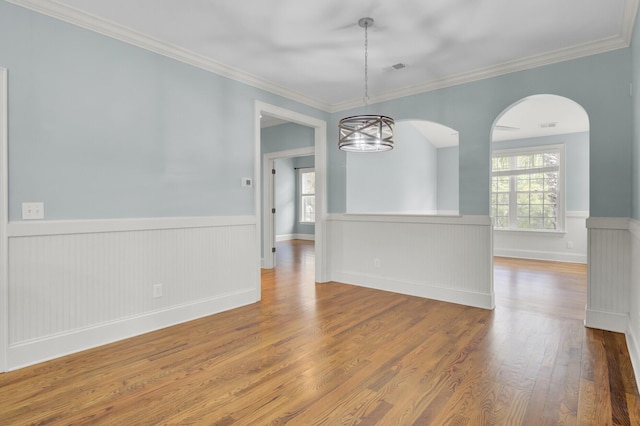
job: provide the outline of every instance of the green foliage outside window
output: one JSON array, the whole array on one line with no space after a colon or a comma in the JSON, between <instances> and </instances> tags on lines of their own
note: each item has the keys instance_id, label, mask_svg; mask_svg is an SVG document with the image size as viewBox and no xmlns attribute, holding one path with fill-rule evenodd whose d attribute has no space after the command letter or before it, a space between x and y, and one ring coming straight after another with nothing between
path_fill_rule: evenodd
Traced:
<instances>
[{"instance_id":1,"label":"green foliage outside window","mask_svg":"<svg viewBox=\"0 0 640 426\"><path fill-rule=\"evenodd\" d=\"M560 150L554 150L547 152L538 152L495 156L492 160L492 179L491 212L494 219L494 227L505 229L550 230L559 230L558 209L560 173Z\"/></svg>"}]
</instances>

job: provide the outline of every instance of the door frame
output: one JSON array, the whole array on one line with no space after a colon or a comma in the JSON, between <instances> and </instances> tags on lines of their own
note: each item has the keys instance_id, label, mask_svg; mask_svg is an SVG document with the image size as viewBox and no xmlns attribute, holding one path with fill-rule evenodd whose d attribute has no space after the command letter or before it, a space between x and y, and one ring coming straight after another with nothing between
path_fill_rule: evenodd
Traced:
<instances>
[{"instance_id":1,"label":"door frame","mask_svg":"<svg viewBox=\"0 0 640 426\"><path fill-rule=\"evenodd\" d=\"M7 372L8 336L9 327L8 280L8 238L7 234L8 212L8 176L7 119L8 115L7 110L8 105L7 86L7 68L0 68L0 372Z\"/></svg>"},{"instance_id":2,"label":"door frame","mask_svg":"<svg viewBox=\"0 0 640 426\"><path fill-rule=\"evenodd\" d=\"M263 155L262 171L263 193L262 201L263 209L262 214L263 234L263 245L262 250L263 256L262 267L268 269L274 268L277 263L277 253L273 252L271 248L275 247L276 237L273 209L276 208L275 203L275 181L277 178L277 174L274 175L271 171L275 166L275 161L281 159L312 155L316 152L313 146L301 148L267 153Z\"/></svg>"},{"instance_id":3,"label":"door frame","mask_svg":"<svg viewBox=\"0 0 640 426\"><path fill-rule=\"evenodd\" d=\"M260 207L261 203L262 174L260 169L262 165L261 150L261 138L260 115L265 114L290 122L313 128L314 132L314 141L313 154L315 158L316 180L316 220L315 229L316 233L315 242L315 282L327 282L326 257L326 229L327 207L326 164L327 123L323 120L263 102L256 100L254 104L254 174L256 181L254 188L254 208L256 220L256 247L257 265L260 265L262 228L261 222L262 216Z\"/></svg>"}]
</instances>

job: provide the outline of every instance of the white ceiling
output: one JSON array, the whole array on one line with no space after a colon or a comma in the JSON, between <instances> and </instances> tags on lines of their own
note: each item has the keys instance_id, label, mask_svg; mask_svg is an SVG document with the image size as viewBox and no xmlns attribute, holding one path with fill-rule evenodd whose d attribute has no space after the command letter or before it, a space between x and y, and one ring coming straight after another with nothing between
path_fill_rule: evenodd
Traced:
<instances>
[{"instance_id":1,"label":"white ceiling","mask_svg":"<svg viewBox=\"0 0 640 426\"><path fill-rule=\"evenodd\" d=\"M251 0L239 1L205 0L7 0L12 2L196 65L328 111L337 111L362 104L364 69L364 30L356 24L361 17L371 17L376 21L369 32L369 92L372 102L419 92L628 46L639 0L381 0L359 1L329 0ZM406 63L406 68L397 71L391 67L397 63Z\"/></svg>"}]
</instances>

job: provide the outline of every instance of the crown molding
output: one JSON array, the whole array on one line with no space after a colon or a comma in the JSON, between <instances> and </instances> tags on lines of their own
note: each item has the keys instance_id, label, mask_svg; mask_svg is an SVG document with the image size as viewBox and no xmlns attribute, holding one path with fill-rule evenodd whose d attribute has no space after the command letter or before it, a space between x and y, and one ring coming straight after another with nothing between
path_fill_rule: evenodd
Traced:
<instances>
[{"instance_id":1,"label":"crown molding","mask_svg":"<svg viewBox=\"0 0 640 426\"><path fill-rule=\"evenodd\" d=\"M640 0L625 0L623 8L623 14L622 19L621 32L620 36L624 39L627 47L631 45L631 41L633 34L634 27L640 5Z\"/></svg>"},{"instance_id":2,"label":"crown molding","mask_svg":"<svg viewBox=\"0 0 640 426\"><path fill-rule=\"evenodd\" d=\"M523 71L570 60L629 47L630 43L625 37L618 36L593 42L528 57L496 65L459 74L449 77L418 85L410 86L396 90L386 92L381 95L369 98L369 105L445 88L495 77L516 72ZM342 111L363 106L363 102L360 99L332 105L331 113Z\"/></svg>"},{"instance_id":3,"label":"crown molding","mask_svg":"<svg viewBox=\"0 0 640 426\"><path fill-rule=\"evenodd\" d=\"M333 104L329 104L288 89L254 75L218 62L204 56L162 41L118 24L60 3L54 0L4 0L8 2L71 24L118 40L182 62L216 74L329 113L333 113L364 106L362 100L354 100ZM507 74L526 70L592 55L629 47L639 6L640 0L625 0L621 25L621 33L617 36L541 54L459 74L441 79L386 92L369 100L369 104L378 103Z\"/></svg>"},{"instance_id":4,"label":"crown molding","mask_svg":"<svg viewBox=\"0 0 640 426\"><path fill-rule=\"evenodd\" d=\"M631 43L635 22L640 4L640 0L625 0L623 10L620 35L604 39L527 57L484 68L474 70L418 85L411 86L387 92L369 99L369 104L378 103L476 81L553 64L629 47ZM331 105L329 112L333 113L363 106L362 100L353 100Z\"/></svg>"},{"instance_id":5,"label":"crown molding","mask_svg":"<svg viewBox=\"0 0 640 426\"><path fill-rule=\"evenodd\" d=\"M36 12L135 46L179 61L219 75L309 106L324 111L329 111L330 105L280 86L254 75L218 62L204 56L144 34L124 26L60 3L54 0L4 0L10 3Z\"/></svg>"}]
</instances>

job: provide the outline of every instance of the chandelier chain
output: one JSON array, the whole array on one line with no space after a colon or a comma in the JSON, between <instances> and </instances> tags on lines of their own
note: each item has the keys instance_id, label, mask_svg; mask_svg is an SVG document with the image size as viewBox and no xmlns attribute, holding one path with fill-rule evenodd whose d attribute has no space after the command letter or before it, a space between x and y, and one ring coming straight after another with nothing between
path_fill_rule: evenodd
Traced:
<instances>
[{"instance_id":1,"label":"chandelier chain","mask_svg":"<svg viewBox=\"0 0 640 426\"><path fill-rule=\"evenodd\" d=\"M339 135L338 148L343 151L350 152L381 152L393 149L394 145L394 120L388 116L367 114L369 97L368 90L368 27L373 25L374 21L371 17L362 17L357 24L365 30L364 45L364 114L351 116L341 119L338 125Z\"/></svg>"},{"instance_id":2,"label":"chandelier chain","mask_svg":"<svg viewBox=\"0 0 640 426\"><path fill-rule=\"evenodd\" d=\"M365 33L365 44L364 42L365 49L365 53L364 57L365 61L364 74L364 84L365 94L364 99L365 106L368 105L369 98L368 91L368 27L369 25L367 21L364 25Z\"/></svg>"}]
</instances>

